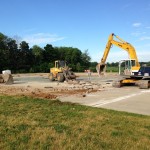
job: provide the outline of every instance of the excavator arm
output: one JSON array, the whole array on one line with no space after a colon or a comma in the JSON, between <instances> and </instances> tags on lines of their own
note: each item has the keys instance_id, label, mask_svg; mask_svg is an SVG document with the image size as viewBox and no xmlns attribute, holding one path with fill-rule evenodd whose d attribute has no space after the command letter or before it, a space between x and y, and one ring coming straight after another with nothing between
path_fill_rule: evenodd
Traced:
<instances>
[{"instance_id":1,"label":"excavator arm","mask_svg":"<svg viewBox=\"0 0 150 150\"><path fill-rule=\"evenodd\" d=\"M102 75L106 70L106 63L105 65L110 49L112 45L114 45L121 48L122 49L128 52L129 56L131 60L135 60L135 66L133 66L133 69L138 70L140 68L140 64L139 64L135 49L134 48L131 44L128 43L123 40L118 36L117 36L114 34L110 34L103 56L100 62L96 67L96 69L99 75ZM116 37L119 41L117 41L112 38Z\"/></svg>"}]
</instances>

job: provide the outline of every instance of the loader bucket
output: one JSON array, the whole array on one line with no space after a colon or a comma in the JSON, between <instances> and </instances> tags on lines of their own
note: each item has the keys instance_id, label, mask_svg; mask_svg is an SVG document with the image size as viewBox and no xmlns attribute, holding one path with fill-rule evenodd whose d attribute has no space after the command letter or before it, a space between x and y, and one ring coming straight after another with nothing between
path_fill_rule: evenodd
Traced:
<instances>
[{"instance_id":1,"label":"loader bucket","mask_svg":"<svg viewBox=\"0 0 150 150\"><path fill-rule=\"evenodd\" d=\"M99 63L96 67L96 69L98 73L99 76L104 75L104 74L106 71L106 64Z\"/></svg>"},{"instance_id":2,"label":"loader bucket","mask_svg":"<svg viewBox=\"0 0 150 150\"><path fill-rule=\"evenodd\" d=\"M68 75L69 79L76 79L76 74L75 76L74 72L70 71L68 71Z\"/></svg>"},{"instance_id":3,"label":"loader bucket","mask_svg":"<svg viewBox=\"0 0 150 150\"><path fill-rule=\"evenodd\" d=\"M3 74L2 77L5 84L13 84L14 80L13 82L13 78L11 74Z\"/></svg>"}]
</instances>

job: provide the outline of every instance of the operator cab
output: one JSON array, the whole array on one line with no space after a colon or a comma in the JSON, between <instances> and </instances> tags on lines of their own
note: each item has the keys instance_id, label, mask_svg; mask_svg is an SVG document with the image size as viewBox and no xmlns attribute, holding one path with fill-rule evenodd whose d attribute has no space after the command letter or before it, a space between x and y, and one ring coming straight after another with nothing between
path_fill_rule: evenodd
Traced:
<instances>
[{"instance_id":1,"label":"operator cab","mask_svg":"<svg viewBox=\"0 0 150 150\"><path fill-rule=\"evenodd\" d=\"M139 69L139 67L136 67L136 60L134 59L129 59L125 60L121 60L119 63L119 75L136 75Z\"/></svg>"},{"instance_id":2,"label":"operator cab","mask_svg":"<svg viewBox=\"0 0 150 150\"><path fill-rule=\"evenodd\" d=\"M55 67L58 68L62 67L62 68L66 67L66 61L57 60L59 61L55 61Z\"/></svg>"}]
</instances>

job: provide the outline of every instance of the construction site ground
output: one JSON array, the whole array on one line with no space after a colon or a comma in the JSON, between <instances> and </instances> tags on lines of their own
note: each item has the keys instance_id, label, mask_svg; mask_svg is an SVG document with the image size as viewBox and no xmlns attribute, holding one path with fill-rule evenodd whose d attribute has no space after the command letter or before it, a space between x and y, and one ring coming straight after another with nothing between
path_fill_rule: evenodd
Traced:
<instances>
[{"instance_id":1,"label":"construction site ground","mask_svg":"<svg viewBox=\"0 0 150 150\"><path fill-rule=\"evenodd\" d=\"M78 77L76 82L73 81L68 83L67 82L61 83L56 82L58 81L50 82L48 78L48 73L36 74L13 74L14 84L10 85L0 84L0 95L29 96L36 98L57 99L63 102L71 102L94 107L98 107L117 110L130 112L147 115L150 115L150 89L140 89L136 86L125 86L121 88L116 88L112 87L112 82L117 79L120 75L109 73L102 77L98 77L96 73L93 73L90 79L86 73L75 73Z\"/></svg>"}]
</instances>

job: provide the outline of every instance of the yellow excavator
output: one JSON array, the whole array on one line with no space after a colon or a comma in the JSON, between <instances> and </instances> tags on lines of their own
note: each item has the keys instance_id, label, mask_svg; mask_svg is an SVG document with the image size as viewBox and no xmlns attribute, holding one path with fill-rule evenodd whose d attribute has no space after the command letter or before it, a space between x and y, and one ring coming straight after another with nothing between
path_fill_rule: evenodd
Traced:
<instances>
[{"instance_id":1,"label":"yellow excavator","mask_svg":"<svg viewBox=\"0 0 150 150\"><path fill-rule=\"evenodd\" d=\"M119 62L119 74L120 74L123 76L121 76L116 80L113 82L112 86L115 87L122 87L123 85L130 84L136 84L140 87L138 88L146 89L150 87L150 67L140 67L140 65L137 56L136 52L133 46L127 42L126 42L118 36L117 36L113 33L109 36L108 40L103 56L100 62L96 67L99 77L100 76L104 74L106 70L106 60L109 53L111 47L114 45L128 52L129 58L128 60L123 60ZM124 73L122 74L120 72L121 68L120 68L123 61L125 66ZM119 40L114 40L114 37Z\"/></svg>"},{"instance_id":2,"label":"yellow excavator","mask_svg":"<svg viewBox=\"0 0 150 150\"><path fill-rule=\"evenodd\" d=\"M137 73L140 68L140 66L137 56L136 52L133 46L127 42L122 39L118 36L113 33L109 36L108 40L103 56L100 62L96 67L97 73L98 71L99 76L104 74L106 70L106 61L109 53L112 46L113 45L114 45L128 52L129 56L130 59L121 61L119 66L121 66L121 63L124 62L125 66L124 74L127 75L133 75ZM114 40L114 36L116 39L118 40Z\"/></svg>"}]
</instances>

